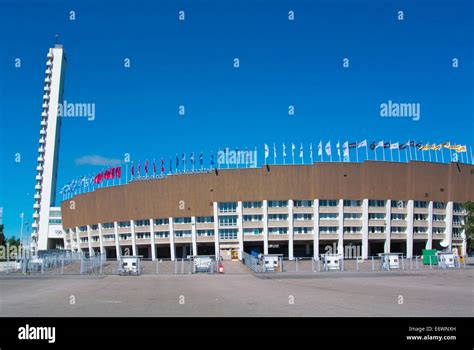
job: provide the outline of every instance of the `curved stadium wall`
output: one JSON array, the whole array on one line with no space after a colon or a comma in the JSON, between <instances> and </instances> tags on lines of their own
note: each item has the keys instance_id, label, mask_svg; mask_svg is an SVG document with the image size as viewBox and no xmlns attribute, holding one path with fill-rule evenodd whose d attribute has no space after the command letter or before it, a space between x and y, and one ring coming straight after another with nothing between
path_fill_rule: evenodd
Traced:
<instances>
[{"instance_id":1,"label":"curved stadium wall","mask_svg":"<svg viewBox=\"0 0 474 350\"><path fill-rule=\"evenodd\" d=\"M61 203L65 248L91 254L101 252L112 258L125 254L141 255L148 259L169 258L173 259L194 255L213 255L230 256L232 251L236 252L257 250L263 253L278 253L288 257L319 257L327 246L343 247L349 244L359 247L363 259L383 252L400 252L408 257L421 254L421 250L426 248L449 249L457 248L462 255L466 251L466 242L462 229L462 221L465 214L461 204L474 199L474 166L454 163L448 164L421 162L400 163L367 161L363 163L316 163L312 165L272 165L249 169L221 169L203 173L189 173L173 175L158 179L135 180L120 186L99 188L92 192L77 195Z\"/></svg>"}]
</instances>

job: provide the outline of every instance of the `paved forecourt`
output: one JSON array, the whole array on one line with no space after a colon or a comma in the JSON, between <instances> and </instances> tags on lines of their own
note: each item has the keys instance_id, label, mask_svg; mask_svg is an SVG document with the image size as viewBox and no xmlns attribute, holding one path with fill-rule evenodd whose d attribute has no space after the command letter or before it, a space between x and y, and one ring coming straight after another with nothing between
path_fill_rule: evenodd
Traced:
<instances>
[{"instance_id":1,"label":"paved forecourt","mask_svg":"<svg viewBox=\"0 0 474 350\"><path fill-rule=\"evenodd\" d=\"M352 273L348 272L337 272L310 274L265 274L261 275L245 274L184 275L100 276L67 276L41 275L25 277L20 275L4 275L0 277L0 316L7 316L472 316L474 312L472 300L474 268L448 271L438 270L385 271Z\"/></svg>"}]
</instances>

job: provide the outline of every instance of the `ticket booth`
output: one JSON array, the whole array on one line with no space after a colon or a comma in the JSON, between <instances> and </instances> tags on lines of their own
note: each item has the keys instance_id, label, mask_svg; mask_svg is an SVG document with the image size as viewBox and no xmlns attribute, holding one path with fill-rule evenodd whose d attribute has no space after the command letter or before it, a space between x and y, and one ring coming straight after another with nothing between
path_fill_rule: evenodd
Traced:
<instances>
[{"instance_id":1,"label":"ticket booth","mask_svg":"<svg viewBox=\"0 0 474 350\"><path fill-rule=\"evenodd\" d=\"M281 260L283 255L281 254L266 254L268 255L263 255L261 256L263 268L263 272L281 272Z\"/></svg>"},{"instance_id":2,"label":"ticket booth","mask_svg":"<svg viewBox=\"0 0 474 350\"><path fill-rule=\"evenodd\" d=\"M343 257L339 254L323 254L325 255L321 255L321 260L323 264L323 267L325 271L334 271L341 270L343 265L343 261L342 263Z\"/></svg>"},{"instance_id":3,"label":"ticket booth","mask_svg":"<svg viewBox=\"0 0 474 350\"><path fill-rule=\"evenodd\" d=\"M438 255L438 264L440 268L455 268L455 258L454 253L450 252L439 252Z\"/></svg>"},{"instance_id":4,"label":"ticket booth","mask_svg":"<svg viewBox=\"0 0 474 350\"><path fill-rule=\"evenodd\" d=\"M400 267L400 259L401 253L381 253L383 254L379 254L379 255L381 259L381 268L385 270L395 269L399 269Z\"/></svg>"},{"instance_id":5,"label":"ticket booth","mask_svg":"<svg viewBox=\"0 0 474 350\"><path fill-rule=\"evenodd\" d=\"M216 264L215 256L207 256L201 255L199 256L194 256L192 257L193 263L193 273L214 273Z\"/></svg>"},{"instance_id":6,"label":"ticket booth","mask_svg":"<svg viewBox=\"0 0 474 350\"><path fill-rule=\"evenodd\" d=\"M118 274L121 275L135 275L137 276L141 274L141 256L122 256L119 261Z\"/></svg>"}]
</instances>

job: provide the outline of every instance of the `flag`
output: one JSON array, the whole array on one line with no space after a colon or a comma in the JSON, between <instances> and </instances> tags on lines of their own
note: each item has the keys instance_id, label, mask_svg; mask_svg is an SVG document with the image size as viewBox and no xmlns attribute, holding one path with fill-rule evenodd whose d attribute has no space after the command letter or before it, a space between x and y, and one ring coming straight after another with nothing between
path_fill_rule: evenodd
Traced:
<instances>
[{"instance_id":1,"label":"flag","mask_svg":"<svg viewBox=\"0 0 474 350\"><path fill-rule=\"evenodd\" d=\"M382 147L383 149L384 145L384 141L380 141L376 144L375 148L377 148Z\"/></svg>"},{"instance_id":2,"label":"flag","mask_svg":"<svg viewBox=\"0 0 474 350\"><path fill-rule=\"evenodd\" d=\"M336 145L337 151L337 153L340 159L341 154L340 153L340 142L338 141Z\"/></svg>"},{"instance_id":3,"label":"flag","mask_svg":"<svg viewBox=\"0 0 474 350\"><path fill-rule=\"evenodd\" d=\"M211 168L215 165L214 164L213 154L211 150L210 158L210 162Z\"/></svg>"},{"instance_id":4,"label":"flag","mask_svg":"<svg viewBox=\"0 0 474 350\"><path fill-rule=\"evenodd\" d=\"M348 146L350 149L355 148L357 147L357 143L355 142L351 142L353 143L349 143Z\"/></svg>"},{"instance_id":5,"label":"flag","mask_svg":"<svg viewBox=\"0 0 474 350\"><path fill-rule=\"evenodd\" d=\"M390 145L390 149L399 149L399 143L397 142L395 143L391 143Z\"/></svg>"},{"instance_id":6,"label":"flag","mask_svg":"<svg viewBox=\"0 0 474 350\"><path fill-rule=\"evenodd\" d=\"M148 176L148 160L146 160L144 167L145 172Z\"/></svg>"},{"instance_id":7,"label":"flag","mask_svg":"<svg viewBox=\"0 0 474 350\"><path fill-rule=\"evenodd\" d=\"M467 147L462 145L456 145L455 148L452 148L458 153L462 153L467 152Z\"/></svg>"},{"instance_id":8,"label":"flag","mask_svg":"<svg viewBox=\"0 0 474 350\"><path fill-rule=\"evenodd\" d=\"M375 150L376 146L376 144L374 140L370 145L370 149L373 150Z\"/></svg>"},{"instance_id":9,"label":"flag","mask_svg":"<svg viewBox=\"0 0 474 350\"><path fill-rule=\"evenodd\" d=\"M182 155L182 160L183 166L186 166L186 156L184 152Z\"/></svg>"},{"instance_id":10,"label":"flag","mask_svg":"<svg viewBox=\"0 0 474 350\"><path fill-rule=\"evenodd\" d=\"M156 161L154 158L153 165L153 174L156 175L156 169L157 171L156 166Z\"/></svg>"},{"instance_id":11,"label":"flag","mask_svg":"<svg viewBox=\"0 0 474 350\"><path fill-rule=\"evenodd\" d=\"M386 142L383 144L383 148L390 148L390 142Z\"/></svg>"},{"instance_id":12,"label":"flag","mask_svg":"<svg viewBox=\"0 0 474 350\"><path fill-rule=\"evenodd\" d=\"M111 178L114 179L115 177L115 168L111 168L110 170ZM84 183L85 181L85 176L81 182Z\"/></svg>"},{"instance_id":13,"label":"flag","mask_svg":"<svg viewBox=\"0 0 474 350\"><path fill-rule=\"evenodd\" d=\"M344 142L342 146L343 152L343 160L346 162L350 160L349 155L349 145L347 140L345 143Z\"/></svg>"},{"instance_id":14,"label":"flag","mask_svg":"<svg viewBox=\"0 0 474 350\"><path fill-rule=\"evenodd\" d=\"M283 146L283 157L286 157L287 153L286 155L286 146L283 142L282 148Z\"/></svg>"},{"instance_id":15,"label":"flag","mask_svg":"<svg viewBox=\"0 0 474 350\"><path fill-rule=\"evenodd\" d=\"M310 145L310 158L312 162L313 159L313 153L312 142Z\"/></svg>"},{"instance_id":16,"label":"flag","mask_svg":"<svg viewBox=\"0 0 474 350\"><path fill-rule=\"evenodd\" d=\"M322 158L322 141L321 139L318 145L318 156L321 156Z\"/></svg>"},{"instance_id":17,"label":"flag","mask_svg":"<svg viewBox=\"0 0 474 350\"><path fill-rule=\"evenodd\" d=\"M277 157L276 146L274 142L273 146L274 156L273 154L274 158L274 162L275 161Z\"/></svg>"},{"instance_id":18,"label":"flag","mask_svg":"<svg viewBox=\"0 0 474 350\"><path fill-rule=\"evenodd\" d=\"M200 162L200 166L204 165L203 164L203 154L202 151L199 157Z\"/></svg>"},{"instance_id":19,"label":"flag","mask_svg":"<svg viewBox=\"0 0 474 350\"><path fill-rule=\"evenodd\" d=\"M194 164L194 152L192 152L190 156L190 161L193 166Z\"/></svg>"},{"instance_id":20,"label":"flag","mask_svg":"<svg viewBox=\"0 0 474 350\"><path fill-rule=\"evenodd\" d=\"M331 143L332 142L328 141L325 147L326 154L329 156L331 156Z\"/></svg>"},{"instance_id":21,"label":"flag","mask_svg":"<svg viewBox=\"0 0 474 350\"><path fill-rule=\"evenodd\" d=\"M179 165L179 158L177 153L176 156L176 166L175 164L176 171Z\"/></svg>"},{"instance_id":22,"label":"flag","mask_svg":"<svg viewBox=\"0 0 474 350\"><path fill-rule=\"evenodd\" d=\"M161 173L164 173L165 171L164 159L162 157L161 162Z\"/></svg>"},{"instance_id":23,"label":"flag","mask_svg":"<svg viewBox=\"0 0 474 350\"><path fill-rule=\"evenodd\" d=\"M269 155L269 149L267 144L264 145L265 153L265 164Z\"/></svg>"},{"instance_id":24,"label":"flag","mask_svg":"<svg viewBox=\"0 0 474 350\"><path fill-rule=\"evenodd\" d=\"M117 178L121 178L121 166L117 166L115 171L116 175Z\"/></svg>"},{"instance_id":25,"label":"flag","mask_svg":"<svg viewBox=\"0 0 474 350\"><path fill-rule=\"evenodd\" d=\"M299 154L300 158L303 158L303 146L301 142L300 149L300 153Z\"/></svg>"},{"instance_id":26,"label":"flag","mask_svg":"<svg viewBox=\"0 0 474 350\"><path fill-rule=\"evenodd\" d=\"M363 140L360 144L359 142L357 147L359 148L363 147L367 147L367 140Z\"/></svg>"},{"instance_id":27,"label":"flag","mask_svg":"<svg viewBox=\"0 0 474 350\"><path fill-rule=\"evenodd\" d=\"M172 170L172 160L170 157L169 162L169 171L171 174Z\"/></svg>"},{"instance_id":28,"label":"flag","mask_svg":"<svg viewBox=\"0 0 474 350\"><path fill-rule=\"evenodd\" d=\"M404 143L399 146L399 148L403 150L404 149L405 149L409 146L409 142L405 142L407 143Z\"/></svg>"},{"instance_id":29,"label":"flag","mask_svg":"<svg viewBox=\"0 0 474 350\"><path fill-rule=\"evenodd\" d=\"M135 175L134 168L134 164L132 161L131 173L132 177Z\"/></svg>"},{"instance_id":30,"label":"flag","mask_svg":"<svg viewBox=\"0 0 474 350\"><path fill-rule=\"evenodd\" d=\"M100 183L102 180L102 173L98 173L94 178L94 183L96 184L100 184ZM132 175L133 173L133 165L132 167Z\"/></svg>"}]
</instances>

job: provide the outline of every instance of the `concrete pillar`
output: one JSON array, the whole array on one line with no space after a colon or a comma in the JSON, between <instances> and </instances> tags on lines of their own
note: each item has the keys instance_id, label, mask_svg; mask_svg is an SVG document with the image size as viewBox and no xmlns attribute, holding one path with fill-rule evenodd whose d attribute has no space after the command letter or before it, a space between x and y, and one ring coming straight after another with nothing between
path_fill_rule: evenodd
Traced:
<instances>
[{"instance_id":1,"label":"concrete pillar","mask_svg":"<svg viewBox=\"0 0 474 350\"><path fill-rule=\"evenodd\" d=\"M267 200L263 200L262 208L263 214L263 228L264 248L264 254L268 254L268 245L269 247L268 238L268 202Z\"/></svg>"},{"instance_id":2,"label":"concrete pillar","mask_svg":"<svg viewBox=\"0 0 474 350\"><path fill-rule=\"evenodd\" d=\"M452 245L453 225L453 203L454 202L450 201L447 203L446 210L446 230L444 242L445 240L448 244L448 250L452 252Z\"/></svg>"},{"instance_id":3,"label":"concrete pillar","mask_svg":"<svg viewBox=\"0 0 474 350\"><path fill-rule=\"evenodd\" d=\"M114 233L115 237L116 253L117 259L118 261L121 255L120 250L120 245L118 231L118 224L115 220L114 225Z\"/></svg>"},{"instance_id":4,"label":"concrete pillar","mask_svg":"<svg viewBox=\"0 0 474 350\"><path fill-rule=\"evenodd\" d=\"M337 254L344 254L344 199L339 199L338 212L339 210L339 223L337 243Z\"/></svg>"},{"instance_id":5,"label":"concrete pillar","mask_svg":"<svg viewBox=\"0 0 474 350\"><path fill-rule=\"evenodd\" d=\"M150 240L151 244L151 256L153 261L156 260L156 249L155 242L154 225L154 221L153 219L149 219Z\"/></svg>"},{"instance_id":6,"label":"concrete pillar","mask_svg":"<svg viewBox=\"0 0 474 350\"><path fill-rule=\"evenodd\" d=\"M198 255L197 248L197 241L196 222L196 218L197 217L193 216L191 218L191 223L192 241L192 255L194 255L194 256Z\"/></svg>"},{"instance_id":7,"label":"concrete pillar","mask_svg":"<svg viewBox=\"0 0 474 350\"><path fill-rule=\"evenodd\" d=\"M219 234L219 230L218 211L218 204L217 202L213 202L213 206L214 226L214 234L215 252L216 260L219 260L220 254Z\"/></svg>"},{"instance_id":8,"label":"concrete pillar","mask_svg":"<svg viewBox=\"0 0 474 350\"><path fill-rule=\"evenodd\" d=\"M288 235L289 239L288 243L289 247L288 251L289 257L288 255L289 260L294 260L294 229L293 212L293 208L294 204L292 199L288 200Z\"/></svg>"},{"instance_id":9,"label":"concrete pillar","mask_svg":"<svg viewBox=\"0 0 474 350\"><path fill-rule=\"evenodd\" d=\"M387 200L386 203L386 210L385 231L385 236L384 253L390 253L391 239L391 200Z\"/></svg>"},{"instance_id":10,"label":"concrete pillar","mask_svg":"<svg viewBox=\"0 0 474 350\"><path fill-rule=\"evenodd\" d=\"M319 200L315 198L314 202L313 207L314 205L313 212L313 230L314 234L313 245L313 255L316 260L319 260L319 231Z\"/></svg>"},{"instance_id":11,"label":"concrete pillar","mask_svg":"<svg viewBox=\"0 0 474 350\"><path fill-rule=\"evenodd\" d=\"M92 242L91 241L90 225L87 225L88 244L89 254L89 256L92 256L93 254Z\"/></svg>"},{"instance_id":12,"label":"concrete pillar","mask_svg":"<svg viewBox=\"0 0 474 350\"><path fill-rule=\"evenodd\" d=\"M408 200L407 207L407 230L406 251L406 257L408 258L412 258L413 252L413 236L414 224L413 226L414 218L414 200Z\"/></svg>"},{"instance_id":13,"label":"concrete pillar","mask_svg":"<svg viewBox=\"0 0 474 350\"><path fill-rule=\"evenodd\" d=\"M105 254L105 250L103 242L102 225L101 223L98 223L99 238L100 252L101 254Z\"/></svg>"},{"instance_id":14,"label":"concrete pillar","mask_svg":"<svg viewBox=\"0 0 474 350\"><path fill-rule=\"evenodd\" d=\"M174 233L174 227L173 218L171 217L169 217L169 233L170 251L170 256L172 261L176 260L175 259L175 252Z\"/></svg>"},{"instance_id":15,"label":"concrete pillar","mask_svg":"<svg viewBox=\"0 0 474 350\"><path fill-rule=\"evenodd\" d=\"M362 218L362 259L368 259L368 251L369 239L368 226L369 208L368 204L369 200L367 199L363 199L362 204L363 209Z\"/></svg>"},{"instance_id":16,"label":"concrete pillar","mask_svg":"<svg viewBox=\"0 0 474 350\"><path fill-rule=\"evenodd\" d=\"M79 231L80 233L79 227L76 226L75 229L76 236L76 240L77 244L76 242L77 250L78 252L82 252L81 245L80 237L79 236Z\"/></svg>"},{"instance_id":17,"label":"concrete pillar","mask_svg":"<svg viewBox=\"0 0 474 350\"><path fill-rule=\"evenodd\" d=\"M130 220L131 233L132 239L132 254L133 256L137 256L136 238L135 231L135 222L134 220Z\"/></svg>"},{"instance_id":18,"label":"concrete pillar","mask_svg":"<svg viewBox=\"0 0 474 350\"><path fill-rule=\"evenodd\" d=\"M238 238L238 242L239 246L238 253L239 260L242 260L242 253L244 249L244 245L243 224L243 209L242 202L238 200L237 207L237 214Z\"/></svg>"},{"instance_id":19,"label":"concrete pillar","mask_svg":"<svg viewBox=\"0 0 474 350\"><path fill-rule=\"evenodd\" d=\"M429 202L428 211L428 237L427 239L425 248L428 249L432 249L433 229L433 201L431 201Z\"/></svg>"}]
</instances>

